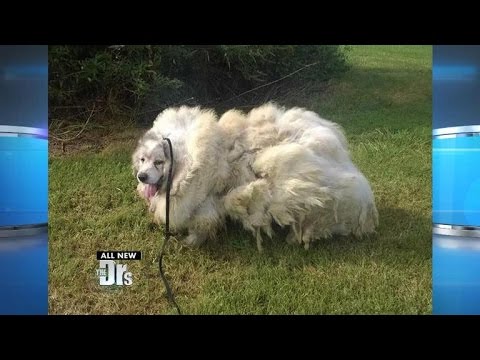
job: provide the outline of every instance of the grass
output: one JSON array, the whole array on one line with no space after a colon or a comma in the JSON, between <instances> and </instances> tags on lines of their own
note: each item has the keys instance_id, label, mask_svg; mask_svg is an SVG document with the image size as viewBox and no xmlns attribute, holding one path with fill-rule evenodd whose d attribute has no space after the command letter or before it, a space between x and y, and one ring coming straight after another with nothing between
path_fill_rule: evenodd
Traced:
<instances>
[{"instance_id":1,"label":"grass","mask_svg":"<svg viewBox=\"0 0 480 360\"><path fill-rule=\"evenodd\" d=\"M175 241L171 242L165 262L166 270L181 308L188 314L427 314L431 312L431 46L354 46L349 53L351 70L320 94L310 93L301 104L342 125L348 136L354 161L371 182L380 214L380 224L377 235L368 239L336 238L321 241L308 252L279 240L265 243L265 254L258 254L254 239L237 225L230 225L224 241L196 250L185 248ZM136 133L129 130L127 135L96 152L82 152L50 158L50 246L49 311L58 314L173 314L174 310L166 300L164 288L159 279L156 258L162 239L162 229L152 224L144 205L135 195L135 182L130 169L130 155L135 145ZM142 250L144 260L126 262L133 275L133 285L112 290L100 288L96 274L96 250Z\"/></svg>"}]
</instances>

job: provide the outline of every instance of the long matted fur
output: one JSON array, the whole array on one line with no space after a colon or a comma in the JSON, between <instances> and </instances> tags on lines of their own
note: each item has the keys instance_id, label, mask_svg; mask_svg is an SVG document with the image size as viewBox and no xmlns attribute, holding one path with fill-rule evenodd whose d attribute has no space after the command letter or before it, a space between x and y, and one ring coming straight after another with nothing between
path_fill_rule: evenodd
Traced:
<instances>
[{"instance_id":1,"label":"long matted fur","mask_svg":"<svg viewBox=\"0 0 480 360\"><path fill-rule=\"evenodd\" d=\"M171 212L172 230L188 233L185 244L196 246L215 236L224 223L227 216L241 223L256 236L258 248L262 248L262 234L272 237L272 222L291 229L286 241L302 244L308 249L312 241L335 234L360 236L374 232L379 219L372 191L368 182L351 160L346 139L340 126L319 117L316 113L300 108L286 109L270 103L252 110L247 114L235 110L227 111L219 120L213 111L190 107L170 108L159 114L152 127L140 140L133 157L134 172L139 180L137 190L147 201L156 221L162 224L165 220L165 181L170 161L163 138L168 137L173 143L174 155Z\"/></svg>"}]
</instances>

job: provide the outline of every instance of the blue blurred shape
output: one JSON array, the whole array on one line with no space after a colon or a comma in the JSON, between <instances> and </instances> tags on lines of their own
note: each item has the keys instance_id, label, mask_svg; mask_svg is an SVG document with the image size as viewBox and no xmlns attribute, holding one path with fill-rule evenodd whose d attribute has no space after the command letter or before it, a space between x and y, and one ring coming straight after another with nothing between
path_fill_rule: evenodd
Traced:
<instances>
[{"instance_id":1,"label":"blue blurred shape","mask_svg":"<svg viewBox=\"0 0 480 360\"><path fill-rule=\"evenodd\" d=\"M46 315L48 312L48 248L47 231L46 233L28 237L4 238L0 238L0 315L10 314L11 315Z\"/></svg>"},{"instance_id":2,"label":"blue blurred shape","mask_svg":"<svg viewBox=\"0 0 480 360\"><path fill-rule=\"evenodd\" d=\"M0 227L47 223L48 217L48 140L31 137L10 137L0 136L0 168L2 172L0 179Z\"/></svg>"},{"instance_id":3,"label":"blue blurred shape","mask_svg":"<svg viewBox=\"0 0 480 360\"><path fill-rule=\"evenodd\" d=\"M26 45L0 45L0 126L5 125L41 128L48 129L48 46Z\"/></svg>"},{"instance_id":4,"label":"blue blurred shape","mask_svg":"<svg viewBox=\"0 0 480 360\"><path fill-rule=\"evenodd\" d=\"M477 75L478 71L476 66L468 65L437 65L433 67L433 81L470 81L475 80Z\"/></svg>"},{"instance_id":5,"label":"blue blurred shape","mask_svg":"<svg viewBox=\"0 0 480 360\"><path fill-rule=\"evenodd\" d=\"M48 223L48 142L47 137L48 101L48 47L32 45L0 45L0 314L48 314L48 232L40 227L38 235L23 236L25 232L16 228ZM13 128L26 130L16 132Z\"/></svg>"},{"instance_id":6,"label":"blue blurred shape","mask_svg":"<svg viewBox=\"0 0 480 360\"><path fill-rule=\"evenodd\" d=\"M470 137L458 137L438 139L433 140L432 165L433 207L433 222L437 224L472 226L480 226L480 165L480 135Z\"/></svg>"},{"instance_id":7,"label":"blue blurred shape","mask_svg":"<svg viewBox=\"0 0 480 360\"><path fill-rule=\"evenodd\" d=\"M34 65L25 65L23 66L8 66L3 69L2 73L5 80L26 79L35 79L36 77L42 79L46 76L48 76L48 66Z\"/></svg>"},{"instance_id":8,"label":"blue blurred shape","mask_svg":"<svg viewBox=\"0 0 480 360\"><path fill-rule=\"evenodd\" d=\"M433 314L449 314L454 315L471 314L476 315L480 314L480 238L470 238L450 236L444 236L435 234L433 238L433 261L432 265L433 271Z\"/></svg>"},{"instance_id":9,"label":"blue blurred shape","mask_svg":"<svg viewBox=\"0 0 480 360\"><path fill-rule=\"evenodd\" d=\"M432 169L433 235L432 253L433 314L480 314L480 122L480 46L443 46L433 46L433 132Z\"/></svg>"}]
</instances>

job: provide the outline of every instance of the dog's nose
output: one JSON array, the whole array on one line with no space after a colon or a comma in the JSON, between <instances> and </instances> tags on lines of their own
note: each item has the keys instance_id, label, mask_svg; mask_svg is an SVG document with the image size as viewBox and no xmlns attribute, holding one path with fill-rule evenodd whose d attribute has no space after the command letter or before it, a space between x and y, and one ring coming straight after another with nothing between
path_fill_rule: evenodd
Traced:
<instances>
[{"instance_id":1,"label":"dog's nose","mask_svg":"<svg viewBox=\"0 0 480 360\"><path fill-rule=\"evenodd\" d=\"M144 182L147 180L148 176L146 173L139 173L138 176L137 175L139 181Z\"/></svg>"}]
</instances>

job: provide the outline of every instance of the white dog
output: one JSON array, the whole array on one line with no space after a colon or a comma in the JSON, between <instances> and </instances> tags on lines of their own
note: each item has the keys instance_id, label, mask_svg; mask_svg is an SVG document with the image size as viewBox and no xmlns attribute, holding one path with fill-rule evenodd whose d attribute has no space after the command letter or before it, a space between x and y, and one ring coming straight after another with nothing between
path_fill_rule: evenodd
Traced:
<instances>
[{"instance_id":1,"label":"white dog","mask_svg":"<svg viewBox=\"0 0 480 360\"><path fill-rule=\"evenodd\" d=\"M173 177L171 195L170 223L173 231L180 232L189 231L185 243L196 247L210 237L214 237L218 229L225 221L225 212L221 197L229 169L223 142L215 114L211 111L204 111L197 108L182 107L178 109L168 109L162 112L154 122L153 126L140 140L137 148L133 155L133 163L134 171L139 182L137 189L140 195L147 200L156 222L165 223L166 181L171 161L165 136L171 140L173 147Z\"/></svg>"},{"instance_id":2,"label":"white dog","mask_svg":"<svg viewBox=\"0 0 480 360\"><path fill-rule=\"evenodd\" d=\"M140 140L133 157L134 171L139 182L137 190L148 202L157 222L165 223L165 182L171 160L164 140L167 136L172 142L174 155L171 209L171 224L176 232L189 231L185 241L189 245L196 246L213 237L224 224L226 216L239 221L256 236L258 249L262 250L262 233L272 236L272 222L291 229L286 241L302 244L308 249L312 241L335 234L360 236L374 232L379 219L369 182L351 161L345 137L339 125L323 119L313 112L298 108L286 110L273 104L267 104L244 114L235 110L228 111L218 120L213 111L185 107L164 110L156 119L152 128Z\"/></svg>"}]
</instances>

